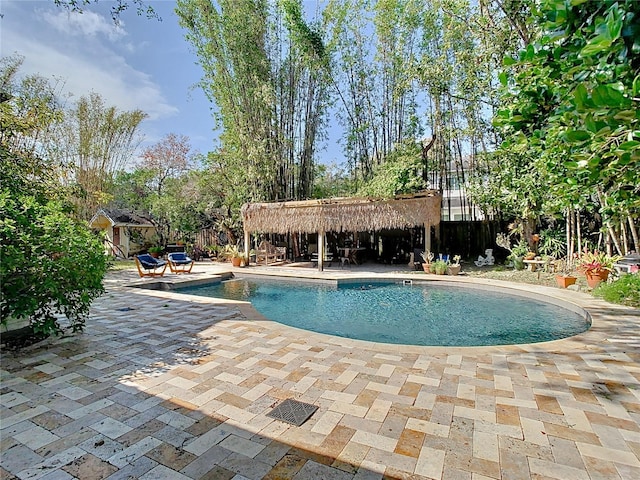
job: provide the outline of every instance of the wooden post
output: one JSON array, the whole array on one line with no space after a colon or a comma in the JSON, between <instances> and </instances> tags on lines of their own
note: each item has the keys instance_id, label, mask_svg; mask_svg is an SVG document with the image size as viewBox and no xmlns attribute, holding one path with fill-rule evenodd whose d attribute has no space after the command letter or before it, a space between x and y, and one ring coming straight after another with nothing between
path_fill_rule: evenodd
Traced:
<instances>
[{"instance_id":1,"label":"wooden post","mask_svg":"<svg viewBox=\"0 0 640 480\"><path fill-rule=\"evenodd\" d=\"M425 252L431 252L431 225L426 223L425 228Z\"/></svg>"},{"instance_id":2,"label":"wooden post","mask_svg":"<svg viewBox=\"0 0 640 480\"><path fill-rule=\"evenodd\" d=\"M250 262L249 251L250 253L250 234L251 233L246 230L244 232L244 247L245 245L244 251L245 261L245 265L248 266Z\"/></svg>"},{"instance_id":3,"label":"wooden post","mask_svg":"<svg viewBox=\"0 0 640 480\"><path fill-rule=\"evenodd\" d=\"M323 270L324 253L325 247L324 242L325 244L325 232L322 230L318 232L318 271L322 272Z\"/></svg>"}]
</instances>

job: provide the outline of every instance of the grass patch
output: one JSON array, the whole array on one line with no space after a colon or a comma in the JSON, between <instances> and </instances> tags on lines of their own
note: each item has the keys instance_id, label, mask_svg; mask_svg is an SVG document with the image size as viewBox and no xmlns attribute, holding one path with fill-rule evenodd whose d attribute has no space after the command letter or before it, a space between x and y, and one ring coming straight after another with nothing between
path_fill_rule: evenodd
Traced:
<instances>
[{"instance_id":1,"label":"grass patch","mask_svg":"<svg viewBox=\"0 0 640 480\"><path fill-rule=\"evenodd\" d=\"M593 291L593 295L602 298L608 302L640 308L640 275L636 274L624 274L617 280L610 283L602 283Z\"/></svg>"},{"instance_id":2,"label":"grass patch","mask_svg":"<svg viewBox=\"0 0 640 480\"><path fill-rule=\"evenodd\" d=\"M109 270L112 271L119 271L124 270L135 269L136 267L135 262L132 260L118 260L116 261L112 261L109 266Z\"/></svg>"}]
</instances>

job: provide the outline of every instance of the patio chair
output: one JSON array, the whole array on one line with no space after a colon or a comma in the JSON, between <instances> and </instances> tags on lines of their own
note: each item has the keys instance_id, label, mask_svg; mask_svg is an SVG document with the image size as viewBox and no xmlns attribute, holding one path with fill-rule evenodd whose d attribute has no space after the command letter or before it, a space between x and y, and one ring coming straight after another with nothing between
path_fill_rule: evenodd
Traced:
<instances>
[{"instance_id":1,"label":"patio chair","mask_svg":"<svg viewBox=\"0 0 640 480\"><path fill-rule=\"evenodd\" d=\"M192 268L194 264L194 260L187 256L186 252L175 252L168 254L168 264L171 272L178 274L181 273L190 273Z\"/></svg>"},{"instance_id":2,"label":"patio chair","mask_svg":"<svg viewBox=\"0 0 640 480\"><path fill-rule=\"evenodd\" d=\"M329 252L326 252L324 256L323 263L330 267L332 265L333 259L333 253ZM312 266L317 267L318 263L319 256L318 253L313 253L312 252L311 257Z\"/></svg>"},{"instance_id":3,"label":"patio chair","mask_svg":"<svg viewBox=\"0 0 640 480\"><path fill-rule=\"evenodd\" d=\"M163 276L167 266L167 262L161 259L157 259L148 254L141 254L134 257L140 277L159 277Z\"/></svg>"},{"instance_id":4,"label":"patio chair","mask_svg":"<svg viewBox=\"0 0 640 480\"><path fill-rule=\"evenodd\" d=\"M266 266L271 262L278 262L286 260L286 247L277 247L265 240L263 240L258 247L256 254L256 263L260 263L263 259Z\"/></svg>"},{"instance_id":5,"label":"patio chair","mask_svg":"<svg viewBox=\"0 0 640 480\"><path fill-rule=\"evenodd\" d=\"M426 262L424 260L421 253L425 252L421 249L414 249L413 252L413 257L410 262L409 265L414 267L414 270L422 271L423 269L422 264Z\"/></svg>"}]
</instances>

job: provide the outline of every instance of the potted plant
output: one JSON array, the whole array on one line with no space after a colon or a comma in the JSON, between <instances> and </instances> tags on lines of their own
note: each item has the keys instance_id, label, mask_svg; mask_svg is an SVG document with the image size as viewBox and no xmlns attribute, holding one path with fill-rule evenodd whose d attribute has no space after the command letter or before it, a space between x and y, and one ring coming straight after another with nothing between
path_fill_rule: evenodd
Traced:
<instances>
[{"instance_id":1,"label":"potted plant","mask_svg":"<svg viewBox=\"0 0 640 480\"><path fill-rule=\"evenodd\" d=\"M525 242L522 238L519 243L513 246L511 244L509 236L503 233L499 233L496 238L496 244L501 247L509 251L510 253L507 258L513 265L515 270L524 270L524 257L529 251L529 247L526 241Z\"/></svg>"},{"instance_id":2,"label":"potted plant","mask_svg":"<svg viewBox=\"0 0 640 480\"><path fill-rule=\"evenodd\" d=\"M515 270L523 270L525 266L524 261L525 257L529 251L529 247L526 241L520 240L519 244L514 245L511 251L510 259L512 260L513 264ZM532 260L535 256L535 252L531 258Z\"/></svg>"},{"instance_id":3,"label":"potted plant","mask_svg":"<svg viewBox=\"0 0 640 480\"><path fill-rule=\"evenodd\" d=\"M434 261L431 267L431 269L435 274L440 275L444 275L447 271L448 265L447 261L439 259Z\"/></svg>"},{"instance_id":4,"label":"potted plant","mask_svg":"<svg viewBox=\"0 0 640 480\"><path fill-rule=\"evenodd\" d=\"M421 264L425 273L430 273L431 271L431 262L433 261L434 255L431 251L426 251L421 253L421 255L424 261L425 262Z\"/></svg>"},{"instance_id":5,"label":"potted plant","mask_svg":"<svg viewBox=\"0 0 640 480\"><path fill-rule=\"evenodd\" d=\"M560 267L560 271L555 277L557 284L560 288L565 288L576 283L577 277L569 272L568 264L566 261L562 261L560 266L560 260L555 263L555 267L557 270L559 266Z\"/></svg>"},{"instance_id":6,"label":"potted plant","mask_svg":"<svg viewBox=\"0 0 640 480\"><path fill-rule=\"evenodd\" d=\"M248 256L243 253L240 253L240 261L241 259L240 267L248 267L250 264L252 258L256 259L255 258L255 252L252 248L250 251Z\"/></svg>"},{"instance_id":7,"label":"potted plant","mask_svg":"<svg viewBox=\"0 0 640 480\"><path fill-rule=\"evenodd\" d=\"M453 263L451 263L448 267L447 273L450 275L458 275L461 269L460 261L461 257L460 255L455 255L453 258Z\"/></svg>"},{"instance_id":8,"label":"potted plant","mask_svg":"<svg viewBox=\"0 0 640 480\"><path fill-rule=\"evenodd\" d=\"M619 257L610 257L605 253L597 251L590 252L586 249L579 257L577 263L577 269L585 275L589 287L593 289L599 285L602 281L606 281L610 273L613 269L613 265L619 260Z\"/></svg>"},{"instance_id":9,"label":"potted plant","mask_svg":"<svg viewBox=\"0 0 640 480\"><path fill-rule=\"evenodd\" d=\"M155 258L159 258L161 255L163 251L163 248L159 246L152 246L148 248L148 252L151 256Z\"/></svg>"},{"instance_id":10,"label":"potted plant","mask_svg":"<svg viewBox=\"0 0 640 480\"><path fill-rule=\"evenodd\" d=\"M229 245L231 244L225 246L224 253L225 258L230 259L233 267L239 267L242 262L243 254L240 250L237 245Z\"/></svg>"}]
</instances>

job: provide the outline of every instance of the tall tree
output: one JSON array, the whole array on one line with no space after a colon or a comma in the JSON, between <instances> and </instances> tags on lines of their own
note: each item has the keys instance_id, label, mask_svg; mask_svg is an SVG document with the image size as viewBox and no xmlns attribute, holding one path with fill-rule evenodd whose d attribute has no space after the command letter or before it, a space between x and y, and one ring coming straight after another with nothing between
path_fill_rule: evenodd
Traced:
<instances>
[{"instance_id":1,"label":"tall tree","mask_svg":"<svg viewBox=\"0 0 640 480\"><path fill-rule=\"evenodd\" d=\"M416 135L418 131L412 70L418 46L420 15L424 7L423 0L398 1L390 0L375 2L364 0L337 0L329 2L324 12L324 19L330 40L328 44L332 58L332 82L334 93L340 100L338 114L345 129L344 148L353 173L361 181L371 178L373 170L397 144Z\"/></svg>"},{"instance_id":2,"label":"tall tree","mask_svg":"<svg viewBox=\"0 0 640 480\"><path fill-rule=\"evenodd\" d=\"M190 154L191 148L189 138L184 135L180 135L173 133L169 133L162 138L158 143L148 147L143 150L139 164L141 168L149 171L153 177L153 184L152 188L158 195L162 194L163 188L165 183L168 178L176 178L180 176L188 170L190 165Z\"/></svg>"},{"instance_id":3,"label":"tall tree","mask_svg":"<svg viewBox=\"0 0 640 480\"><path fill-rule=\"evenodd\" d=\"M177 227L176 222L172 220L172 214L177 211L180 205L184 204L182 190L191 161L190 156L191 148L189 138L184 135L178 135L174 133L168 133L157 143L144 149L141 155L141 159L138 165L140 169L138 179L145 179L145 188L148 193L148 201L149 209L155 220L161 244L165 244L171 235L172 226Z\"/></svg>"},{"instance_id":4,"label":"tall tree","mask_svg":"<svg viewBox=\"0 0 640 480\"><path fill-rule=\"evenodd\" d=\"M511 76L503 75L507 102L495 122L502 127L507 139L503 149L518 150L528 149L543 164L549 175L540 180L550 185L563 201L565 207L572 210L592 201L598 204L604 220L604 226L619 253L624 253L622 244L618 240L618 227L627 223L635 233L640 209L640 111L639 107L640 87L640 3L633 1L572 2L561 0L548 0L541 3L536 19L540 32L516 59L511 59Z\"/></svg>"},{"instance_id":5,"label":"tall tree","mask_svg":"<svg viewBox=\"0 0 640 480\"><path fill-rule=\"evenodd\" d=\"M221 0L215 3L208 0L179 0L176 9L187 38L196 50L204 73L201 85L209 99L217 105L216 124L221 130L221 145L216 161L228 176L233 176L242 187L244 200L269 200L310 196L315 146L319 137L324 100L322 86L312 68L313 63L322 52L318 37L302 18L301 2L290 0L273 4L264 0Z\"/></svg>"},{"instance_id":6,"label":"tall tree","mask_svg":"<svg viewBox=\"0 0 640 480\"><path fill-rule=\"evenodd\" d=\"M94 236L85 223L72 216L65 191L61 189L54 174L63 168L50 159L43 158L40 148L42 136L56 122L61 111L54 94L55 90L46 80L36 77L27 77L20 81L15 80L21 60L15 57L1 60L0 68L0 263L0 317L3 324L26 318L34 330L49 333L62 329L58 319L58 313L67 317L73 330L82 330L92 300L103 292L102 282L107 266L101 240Z\"/></svg>"},{"instance_id":7,"label":"tall tree","mask_svg":"<svg viewBox=\"0 0 640 480\"><path fill-rule=\"evenodd\" d=\"M131 159L141 140L138 129L140 124L147 115L140 110L120 112L115 106L107 106L99 94L93 92L87 96L81 97L72 108L67 111L64 119L48 142L49 148L48 154L52 156L57 155L61 162L67 164L70 175L64 181L75 189L74 201L80 218L89 219L94 214L97 207L109 203L112 198L109 192L115 173L125 168Z\"/></svg>"}]
</instances>

